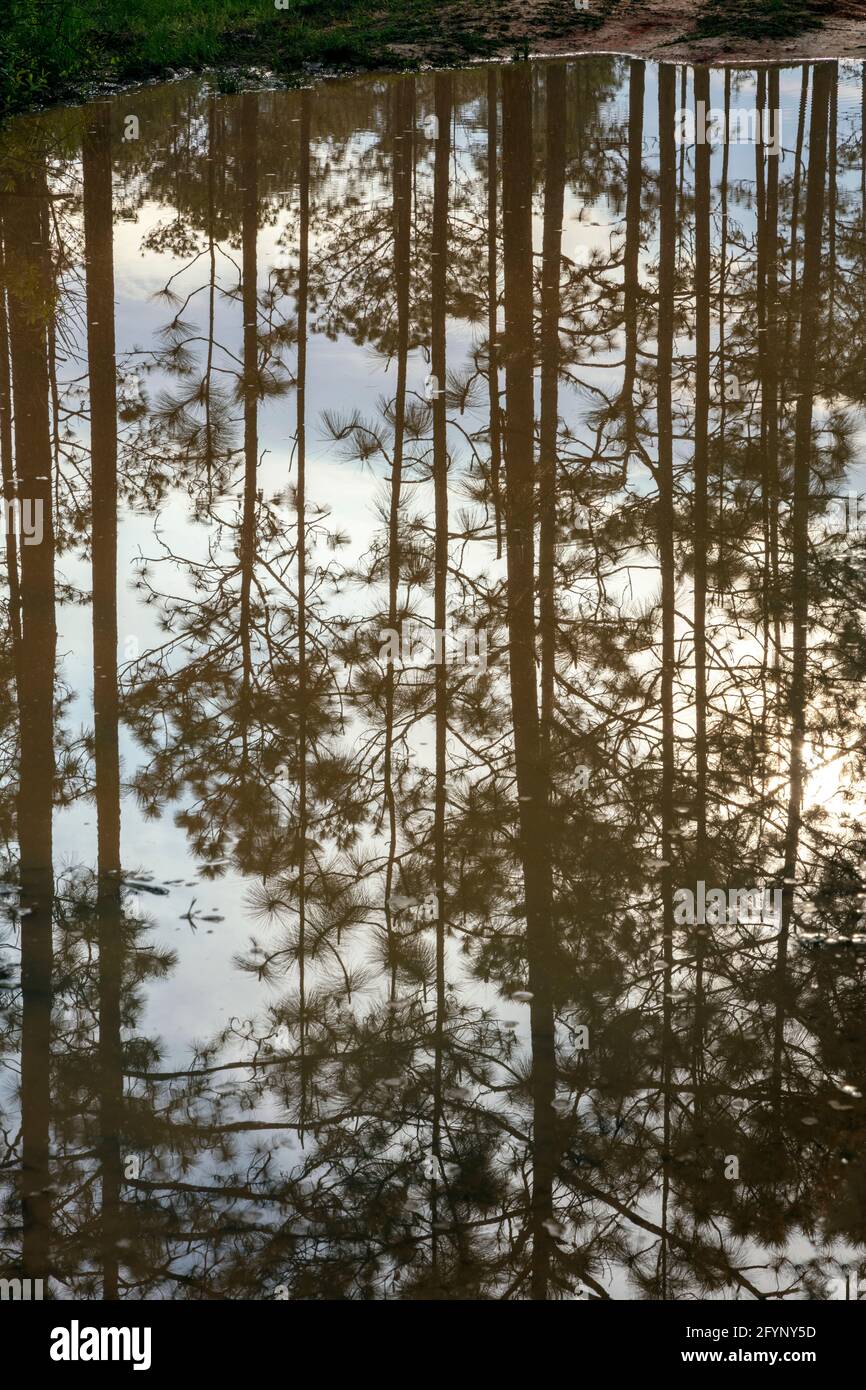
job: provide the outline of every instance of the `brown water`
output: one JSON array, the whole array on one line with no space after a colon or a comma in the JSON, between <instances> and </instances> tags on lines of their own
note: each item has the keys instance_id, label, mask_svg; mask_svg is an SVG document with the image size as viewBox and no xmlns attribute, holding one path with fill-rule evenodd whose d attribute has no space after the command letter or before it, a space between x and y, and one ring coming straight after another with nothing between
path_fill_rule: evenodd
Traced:
<instances>
[{"instance_id":1,"label":"brown water","mask_svg":"<svg viewBox=\"0 0 866 1390\"><path fill-rule=\"evenodd\" d=\"M0 1276L42 1278L54 1298L843 1298L866 1269L864 707L866 560L861 522L866 254L866 154L860 65L708 72L596 57L222 96L204 82L163 86L11 123L0 137L0 435L7 520L3 571L0 991ZM744 115L733 142L679 143L677 109L698 104ZM748 111L780 111L759 140Z\"/></svg>"}]
</instances>

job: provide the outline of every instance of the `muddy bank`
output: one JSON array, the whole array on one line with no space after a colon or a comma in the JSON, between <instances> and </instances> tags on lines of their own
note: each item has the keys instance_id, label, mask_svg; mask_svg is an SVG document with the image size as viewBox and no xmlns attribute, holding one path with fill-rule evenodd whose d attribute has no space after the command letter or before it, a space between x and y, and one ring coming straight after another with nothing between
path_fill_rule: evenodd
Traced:
<instances>
[{"instance_id":1,"label":"muddy bank","mask_svg":"<svg viewBox=\"0 0 866 1390\"><path fill-rule=\"evenodd\" d=\"M220 14L205 10L209 26L206 41L198 31L199 15L172 9L172 25L165 28L162 0L146 0L136 25L106 14L98 21L80 0L69 0L81 32L74 46L62 34L13 25L0 47L0 117L58 104L81 103L97 96L203 72L214 73L214 84L224 93L250 87L303 85L327 76L375 70L446 68L482 61L584 53L620 53L676 63L747 64L866 57L866 0L831 5L827 0L713 0L536 0L490 5L487 0L460 0L444 7L429 0L384 0L374 15L357 0L286 0L285 6L261 9L257 0L232 0ZM153 9L153 26L144 22Z\"/></svg>"},{"instance_id":2,"label":"muddy bank","mask_svg":"<svg viewBox=\"0 0 866 1390\"><path fill-rule=\"evenodd\" d=\"M572 52L624 52L658 60L680 62L733 63L799 61L810 58L866 58L866 11L859 19L854 13L827 15L815 20L815 26L796 33L754 36L732 26L730 32L701 36L701 7L690 0L658 0L654 3L618 5L598 27L588 28L585 23L576 23L569 33L554 37L546 37L531 47L539 55ZM838 6L840 10L866 7Z\"/></svg>"}]
</instances>

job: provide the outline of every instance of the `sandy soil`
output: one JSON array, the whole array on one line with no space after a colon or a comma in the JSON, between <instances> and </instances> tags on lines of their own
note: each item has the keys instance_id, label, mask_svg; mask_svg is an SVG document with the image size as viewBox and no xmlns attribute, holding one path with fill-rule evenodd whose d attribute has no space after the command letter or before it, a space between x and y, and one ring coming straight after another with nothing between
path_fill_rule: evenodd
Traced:
<instances>
[{"instance_id":1,"label":"sandy soil","mask_svg":"<svg viewBox=\"0 0 866 1390\"><path fill-rule=\"evenodd\" d=\"M838 0L819 27L785 39L750 39L734 33L731 37L697 39L691 36L700 7L698 0L622 0L599 28L587 29L577 21L572 29L555 37L543 37L545 11L550 12L550 0L508 0L497 7L501 21L506 20L508 31L516 39L525 35L529 38L530 56L574 52L617 52L673 61L705 61L712 64L764 61L796 61L812 58L866 58L866 0ZM587 0L590 11L602 11L600 0Z\"/></svg>"},{"instance_id":2,"label":"sandy soil","mask_svg":"<svg viewBox=\"0 0 866 1390\"><path fill-rule=\"evenodd\" d=\"M575 26L574 35L538 43L536 50L540 53L566 52L570 46L579 51L615 51L674 61L702 59L713 64L736 61L790 61L805 58L866 58L866 5L842 4L835 6L836 14L825 18L820 28L808 31L796 37L777 40L755 40L737 36L699 40L689 37L698 8L694 0L632 0L618 8L616 14L601 27L588 33Z\"/></svg>"}]
</instances>

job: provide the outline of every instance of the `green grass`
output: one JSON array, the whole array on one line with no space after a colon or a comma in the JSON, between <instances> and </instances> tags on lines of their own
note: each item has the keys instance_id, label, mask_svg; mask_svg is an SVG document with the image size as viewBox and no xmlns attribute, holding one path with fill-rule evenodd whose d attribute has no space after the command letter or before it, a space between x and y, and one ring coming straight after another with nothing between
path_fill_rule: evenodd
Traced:
<instances>
[{"instance_id":1,"label":"green grass","mask_svg":"<svg viewBox=\"0 0 866 1390\"><path fill-rule=\"evenodd\" d=\"M0 26L0 116L57 100L85 97L96 83L141 81L182 68L263 66L287 74L310 64L353 67L393 66L422 57L443 63L503 49L521 51L537 38L596 27L620 0L596 0L591 13L582 15L569 0L537 0L532 11L498 0L351 0L286 0L287 8L277 9L273 0L7 0ZM795 33L819 22L816 15L831 0L704 0L698 11L697 35L770 36Z\"/></svg>"},{"instance_id":2,"label":"green grass","mask_svg":"<svg viewBox=\"0 0 866 1390\"><path fill-rule=\"evenodd\" d=\"M769 39L789 37L820 27L823 15L831 8L828 0L704 0L695 27L695 37L738 37L752 39Z\"/></svg>"},{"instance_id":3,"label":"green grass","mask_svg":"<svg viewBox=\"0 0 866 1390\"><path fill-rule=\"evenodd\" d=\"M362 66L385 61L386 44L397 41L431 43L441 37L441 8L432 0L383 0L375 7L362 0L289 0L289 8L277 9L273 0L7 0L11 8L0 25L0 113L85 92L89 83L133 80L165 74L169 69L196 68L212 64L259 64L287 68L309 62ZM484 48L483 35L472 29L454 49Z\"/></svg>"}]
</instances>

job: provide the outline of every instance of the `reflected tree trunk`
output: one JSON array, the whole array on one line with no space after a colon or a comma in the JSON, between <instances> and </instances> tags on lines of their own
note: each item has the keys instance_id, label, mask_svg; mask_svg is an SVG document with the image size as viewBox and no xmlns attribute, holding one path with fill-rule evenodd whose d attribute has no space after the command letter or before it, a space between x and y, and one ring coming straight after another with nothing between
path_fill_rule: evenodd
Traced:
<instances>
[{"instance_id":1,"label":"reflected tree trunk","mask_svg":"<svg viewBox=\"0 0 866 1390\"><path fill-rule=\"evenodd\" d=\"M626 208L626 237L624 255L624 346L625 364L621 399L625 413L627 449L622 468L625 472L634 443L635 424L634 393L637 372L639 275L640 269L641 189L643 177L643 123L645 88L645 65L642 59L633 59L630 64L629 93L629 139Z\"/></svg>"},{"instance_id":2,"label":"reflected tree trunk","mask_svg":"<svg viewBox=\"0 0 866 1390\"><path fill-rule=\"evenodd\" d=\"M297 480L296 489L298 616L298 793L299 803L297 856L298 862L298 940L301 1072L301 1131L306 1110L306 960L308 799L307 656L306 473L306 410L309 268L310 172L310 92L306 88L300 95L299 219L299 258L297 308L297 344L296 449Z\"/></svg>"},{"instance_id":3,"label":"reflected tree trunk","mask_svg":"<svg viewBox=\"0 0 866 1390\"><path fill-rule=\"evenodd\" d=\"M54 311L49 247L44 236L47 190L44 164L34 157L15 183L4 220L14 416L14 439L19 499L27 499L42 518L42 542L20 546L21 645L27 667L18 688L20 766L17 811L21 885L21 969L22 1003L21 1088L23 1247L23 1266L26 1277L46 1278L50 1267L50 1144L53 875L52 814L55 769L53 739L56 640L51 426L48 362L48 322Z\"/></svg>"},{"instance_id":4,"label":"reflected tree trunk","mask_svg":"<svg viewBox=\"0 0 866 1390\"><path fill-rule=\"evenodd\" d=\"M725 572L725 497L724 490L727 404L726 393L726 303L728 236L728 189L729 145L726 140L723 149L720 195L721 234L720 241L719 295L719 345L718 349L720 402L718 437L719 441L718 452L719 457L717 571L717 588L721 594L727 587ZM731 78L730 69L726 67L724 89L725 128L729 129Z\"/></svg>"},{"instance_id":5,"label":"reflected tree trunk","mask_svg":"<svg viewBox=\"0 0 866 1390\"><path fill-rule=\"evenodd\" d=\"M532 1058L533 1134L532 1255L531 1298L542 1299L548 1296L554 1240L551 1230L554 1151L555 1045L553 1015L553 967L548 799L539 721L534 642L534 448L532 218L532 118L530 68L516 64L503 71L503 236L505 297L506 399L505 426L508 640L521 855L525 888Z\"/></svg>"},{"instance_id":6,"label":"reflected tree trunk","mask_svg":"<svg viewBox=\"0 0 866 1390\"><path fill-rule=\"evenodd\" d=\"M792 208L789 259L789 308L783 360L783 381L787 383L791 361L794 314L794 304L798 281L798 241L801 177L810 68L809 64L802 64L801 90L795 151L791 201Z\"/></svg>"},{"instance_id":7,"label":"reflected tree trunk","mask_svg":"<svg viewBox=\"0 0 866 1390\"><path fill-rule=\"evenodd\" d=\"M811 109L805 218L803 267L796 385L797 403L795 416L792 527L792 609L793 643L789 698L790 736L789 769L789 795L785 840L785 864L781 923L776 962L777 1010L774 1049L774 1070L777 1110L781 1103L781 1074L784 1039L784 1011L781 1001L784 991L787 950L793 912L802 808L807 715L807 676L809 597L808 551L811 480L812 425L816 376L816 355L820 318L821 244L827 171L828 106L833 74L832 64L820 63L815 65Z\"/></svg>"},{"instance_id":8,"label":"reflected tree trunk","mask_svg":"<svg viewBox=\"0 0 866 1390\"><path fill-rule=\"evenodd\" d=\"M94 746L98 839L97 914L99 940L99 979L100 1095L103 1269L103 1299L118 1298L118 1245L122 1172L121 1139L123 1083L121 1044L121 942L119 705L117 678L117 417L115 352L111 138L111 107L102 103L94 108L91 122L84 135L82 152L91 423Z\"/></svg>"},{"instance_id":9,"label":"reflected tree trunk","mask_svg":"<svg viewBox=\"0 0 866 1390\"><path fill-rule=\"evenodd\" d=\"M217 122L216 93L211 93L208 104L207 230L209 275L208 294L208 332L204 395L205 427L205 456L209 504L213 503L214 429L212 415L212 391L215 330L216 266L216 251L214 231L216 214L215 193L216 169L216 126Z\"/></svg>"},{"instance_id":10,"label":"reflected tree trunk","mask_svg":"<svg viewBox=\"0 0 866 1390\"><path fill-rule=\"evenodd\" d=\"M833 62L831 66L832 70L832 80L830 92L829 162L828 185L828 304L827 339L829 343L833 343L834 331L837 266L837 176L838 154L837 148L838 128L838 95L839 75L838 62Z\"/></svg>"},{"instance_id":11,"label":"reflected tree trunk","mask_svg":"<svg viewBox=\"0 0 866 1390\"><path fill-rule=\"evenodd\" d=\"M553 719L556 648L555 555L556 540L558 400L560 346L559 342L561 249L565 178L566 76L564 65L552 64L545 68L546 125L545 146L545 193L541 280L540 352L541 356L539 488L540 522L539 559L539 603L541 651L541 726L542 756L549 765Z\"/></svg>"},{"instance_id":12,"label":"reflected tree trunk","mask_svg":"<svg viewBox=\"0 0 866 1390\"><path fill-rule=\"evenodd\" d=\"M497 544L497 558L501 557L502 541L501 498L501 428L497 348L498 326L498 268L497 245L498 207L497 189L498 171L498 71L492 63L487 72L487 288L488 310L488 373L491 480Z\"/></svg>"},{"instance_id":13,"label":"reflected tree trunk","mask_svg":"<svg viewBox=\"0 0 866 1390\"><path fill-rule=\"evenodd\" d=\"M446 368L447 262L450 140L454 81L449 75L437 74L434 84L437 130L434 175L431 265L431 346L434 512L434 626L437 637L434 683L435 729L435 778L433 844L434 889L436 896L436 1002L433 1129L432 1146L434 1169L431 1198L433 1228L432 1259L435 1271L438 1259L436 1226L438 1207L436 1170L441 1167L443 1064L445 1022L445 877L446 758L447 746L447 670L445 662L445 637L447 618L448 526L448 468L446 398Z\"/></svg>"},{"instance_id":14,"label":"reflected tree trunk","mask_svg":"<svg viewBox=\"0 0 866 1390\"><path fill-rule=\"evenodd\" d=\"M706 638L707 558L710 541L708 530L708 477L710 374L710 145L703 140L695 146L695 286L696 375L694 429L694 483L693 506L694 570L695 745L697 846L696 857L697 877L702 877L706 866L707 798L707 646ZM710 81L706 67L697 67L694 76L695 103L703 102L705 111L710 108Z\"/></svg>"},{"instance_id":15,"label":"reflected tree trunk","mask_svg":"<svg viewBox=\"0 0 866 1390\"><path fill-rule=\"evenodd\" d=\"M774 668L778 676L781 653L781 638L779 600L779 428L778 400L779 388L778 330L779 202L779 175L781 156L770 151L767 164L766 210L764 232L766 276L766 349L762 354L765 366L762 382L762 417L766 416L766 470L769 501L770 587L774 634ZM769 69L767 80L768 106L771 120L779 105L779 68Z\"/></svg>"},{"instance_id":16,"label":"reflected tree trunk","mask_svg":"<svg viewBox=\"0 0 866 1390\"><path fill-rule=\"evenodd\" d=\"M711 247L710 203L711 149L703 140L695 145L695 267L694 274L696 361L694 423L693 544L694 566L694 606L693 610L695 711L695 881L708 877L707 830L707 649L706 626L708 559L710 545L708 487L710 390L710 331ZM693 1050L697 1081L702 1073L704 995L703 948L699 942L696 961ZM694 68L694 103L702 103L705 111L710 109L710 79L707 67Z\"/></svg>"},{"instance_id":17,"label":"reflected tree trunk","mask_svg":"<svg viewBox=\"0 0 866 1390\"><path fill-rule=\"evenodd\" d=\"M394 272L397 308L397 377L394 407L394 433L388 529L388 629L402 636L402 620L399 612L400 550L399 534L403 457L405 437L411 259L412 170L413 152L412 128L415 108L415 78L410 76L400 80L395 87L395 133L392 160L392 211L394 234ZM390 902L393 886L397 847L397 816L393 780L394 707L396 676L394 662L389 660L385 673L385 740L383 762L384 798L389 834L385 889L385 917L391 957L391 996L396 988L396 966L394 958L394 930Z\"/></svg>"},{"instance_id":18,"label":"reflected tree trunk","mask_svg":"<svg viewBox=\"0 0 866 1390\"><path fill-rule=\"evenodd\" d=\"M257 284L258 176L258 98L254 92L245 92L241 100L241 157L244 182L242 219L243 404L244 428L244 479L240 542L240 637L242 653L241 723L244 771L248 771L248 731L251 702L252 668L251 595L256 546L255 525L258 454L258 398L257 323L258 307Z\"/></svg>"},{"instance_id":19,"label":"reflected tree trunk","mask_svg":"<svg viewBox=\"0 0 866 1390\"><path fill-rule=\"evenodd\" d=\"M657 343L658 450L657 542L662 592L662 659L661 684L662 747L661 826L663 868L661 874L663 957L665 962L662 1055L663 1124L663 1154L670 1154L670 1137L673 946L672 823L673 815L674 765L675 592L672 383L677 225L676 207L675 72L669 65L659 69L659 200L660 204L658 293L659 297ZM662 1299L668 1296L668 1210L670 1195L670 1165L664 1156L662 1171L662 1231L659 1255L659 1275Z\"/></svg>"},{"instance_id":20,"label":"reflected tree trunk","mask_svg":"<svg viewBox=\"0 0 866 1390\"><path fill-rule=\"evenodd\" d=\"M20 685L21 677L21 620L17 538L14 523L15 491L14 461L13 457L12 396L9 354L9 341L3 220L0 212L0 467L2 471L2 491L5 507L5 545L7 580L9 591L9 620L16 680Z\"/></svg>"}]
</instances>

